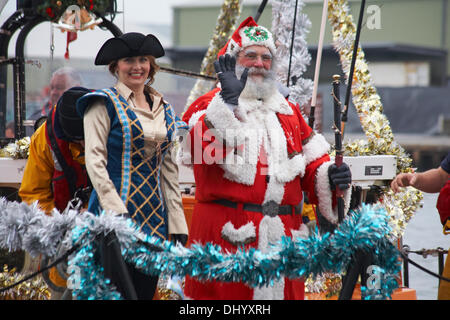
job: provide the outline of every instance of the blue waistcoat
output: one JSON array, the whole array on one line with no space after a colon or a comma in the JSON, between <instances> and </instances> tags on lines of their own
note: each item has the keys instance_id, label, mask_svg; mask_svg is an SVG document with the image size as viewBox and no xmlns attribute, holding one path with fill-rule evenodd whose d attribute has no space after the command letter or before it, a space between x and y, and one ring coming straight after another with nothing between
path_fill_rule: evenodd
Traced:
<instances>
[{"instance_id":1,"label":"blue waistcoat","mask_svg":"<svg viewBox=\"0 0 450 320\"><path fill-rule=\"evenodd\" d=\"M170 105L164 103L165 119L167 132L166 138L151 158L147 157L144 150L144 136L142 127L136 115L124 98L119 94L115 88L110 88L96 91L85 95L77 101L77 110L82 116L93 99L103 98L106 104L107 111L110 118L110 131L107 142L108 155L106 168L113 183L119 195L126 206L131 217L144 233L166 240L168 236L167 212L165 207L161 189L160 175L161 165L165 155L172 144L177 130L181 127L186 127L185 123L179 120ZM102 212L97 194L94 189L91 195L88 211L97 214Z\"/></svg>"}]
</instances>

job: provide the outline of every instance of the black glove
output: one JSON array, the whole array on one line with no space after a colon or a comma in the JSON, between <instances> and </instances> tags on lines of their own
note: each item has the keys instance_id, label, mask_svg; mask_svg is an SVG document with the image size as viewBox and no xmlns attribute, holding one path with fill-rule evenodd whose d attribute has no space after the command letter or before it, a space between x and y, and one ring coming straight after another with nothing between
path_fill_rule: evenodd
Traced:
<instances>
[{"instance_id":1,"label":"black glove","mask_svg":"<svg viewBox=\"0 0 450 320\"><path fill-rule=\"evenodd\" d=\"M245 86L247 79L248 72L248 68L245 69L241 76L240 81L237 77L235 72L236 58L228 54L220 56L219 59L214 62L214 67L217 74L222 87L221 94L222 98L226 103L234 105L238 105L238 101L239 97Z\"/></svg>"},{"instance_id":2,"label":"black glove","mask_svg":"<svg viewBox=\"0 0 450 320\"><path fill-rule=\"evenodd\" d=\"M187 245L186 244L188 239L188 235L184 234L170 234L171 241L175 243L176 245L178 242L183 246Z\"/></svg>"},{"instance_id":3,"label":"black glove","mask_svg":"<svg viewBox=\"0 0 450 320\"><path fill-rule=\"evenodd\" d=\"M351 173L350 169L347 164L343 163L342 163L340 167L338 167L334 164L330 165L328 169L328 174L330 185L331 190L335 190L336 189L336 185L338 186L340 190L345 190L350 187L351 181Z\"/></svg>"}]
</instances>

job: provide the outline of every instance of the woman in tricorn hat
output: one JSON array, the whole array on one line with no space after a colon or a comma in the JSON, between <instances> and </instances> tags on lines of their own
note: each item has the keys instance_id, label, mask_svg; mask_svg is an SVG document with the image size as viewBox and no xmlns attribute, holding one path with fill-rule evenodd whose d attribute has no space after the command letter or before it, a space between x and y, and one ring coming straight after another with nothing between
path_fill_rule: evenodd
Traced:
<instances>
[{"instance_id":1,"label":"woman in tricorn hat","mask_svg":"<svg viewBox=\"0 0 450 320\"><path fill-rule=\"evenodd\" d=\"M162 95L150 87L159 68L154 59L164 55L164 50L156 36L132 32L107 40L100 49L95 60L95 65L108 65L110 71L118 80L114 87L90 93L77 102L77 110L84 118L86 168L94 188L88 210L93 213L122 214L132 219L144 233L164 239L186 244L188 231L184 214L178 180L178 168L172 157L174 141L177 129L185 123L179 121L171 106L163 99ZM158 276L152 277L142 273L129 263L126 268L133 285L130 289L127 283L123 284L124 276L112 262L105 267L105 273L125 299L152 299L156 288ZM104 260L111 256L108 252L100 252Z\"/></svg>"}]
</instances>

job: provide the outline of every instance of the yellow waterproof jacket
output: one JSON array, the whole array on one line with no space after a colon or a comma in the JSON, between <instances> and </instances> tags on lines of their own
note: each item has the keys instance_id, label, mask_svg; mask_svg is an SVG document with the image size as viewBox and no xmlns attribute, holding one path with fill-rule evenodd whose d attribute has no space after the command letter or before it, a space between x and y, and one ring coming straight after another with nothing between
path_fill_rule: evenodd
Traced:
<instances>
[{"instance_id":1,"label":"yellow waterproof jacket","mask_svg":"<svg viewBox=\"0 0 450 320\"><path fill-rule=\"evenodd\" d=\"M29 156L25 168L19 194L23 202L30 204L39 200L39 207L48 214L55 208L52 186L52 180L55 168L55 164L51 148L47 142L46 133L46 123L43 123L31 137L29 152ZM74 160L83 165L85 164L84 153L83 147L79 144L73 143L69 143L69 148Z\"/></svg>"}]
</instances>

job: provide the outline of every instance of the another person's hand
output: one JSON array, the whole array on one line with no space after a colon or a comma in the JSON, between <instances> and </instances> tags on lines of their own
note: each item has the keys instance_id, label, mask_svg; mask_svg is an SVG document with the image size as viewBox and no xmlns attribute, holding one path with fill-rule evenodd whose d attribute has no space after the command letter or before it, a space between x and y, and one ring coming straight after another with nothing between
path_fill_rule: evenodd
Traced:
<instances>
[{"instance_id":1,"label":"another person's hand","mask_svg":"<svg viewBox=\"0 0 450 320\"><path fill-rule=\"evenodd\" d=\"M351 178L351 173L350 169L347 164L343 163L338 167L334 163L328 167L328 174L330 185L331 190L335 190L337 185L340 190L345 190L349 188L351 184L352 179Z\"/></svg>"},{"instance_id":2,"label":"another person's hand","mask_svg":"<svg viewBox=\"0 0 450 320\"><path fill-rule=\"evenodd\" d=\"M186 234L170 234L170 237L171 241L175 243L175 244L179 243L183 246L185 246L187 242L188 239L188 235Z\"/></svg>"},{"instance_id":3,"label":"another person's hand","mask_svg":"<svg viewBox=\"0 0 450 320\"><path fill-rule=\"evenodd\" d=\"M219 59L214 62L214 67L219 79L221 86L221 95L224 102L233 105L238 105L238 101L239 97L245 86L247 80L248 72L248 68L246 68L242 74L240 79L238 80L235 72L236 58L227 54L219 57Z\"/></svg>"},{"instance_id":4,"label":"another person's hand","mask_svg":"<svg viewBox=\"0 0 450 320\"><path fill-rule=\"evenodd\" d=\"M399 192L401 187L414 186L415 183L417 178L417 174L415 173L402 173L397 175L391 183L391 188L395 193Z\"/></svg>"}]
</instances>

